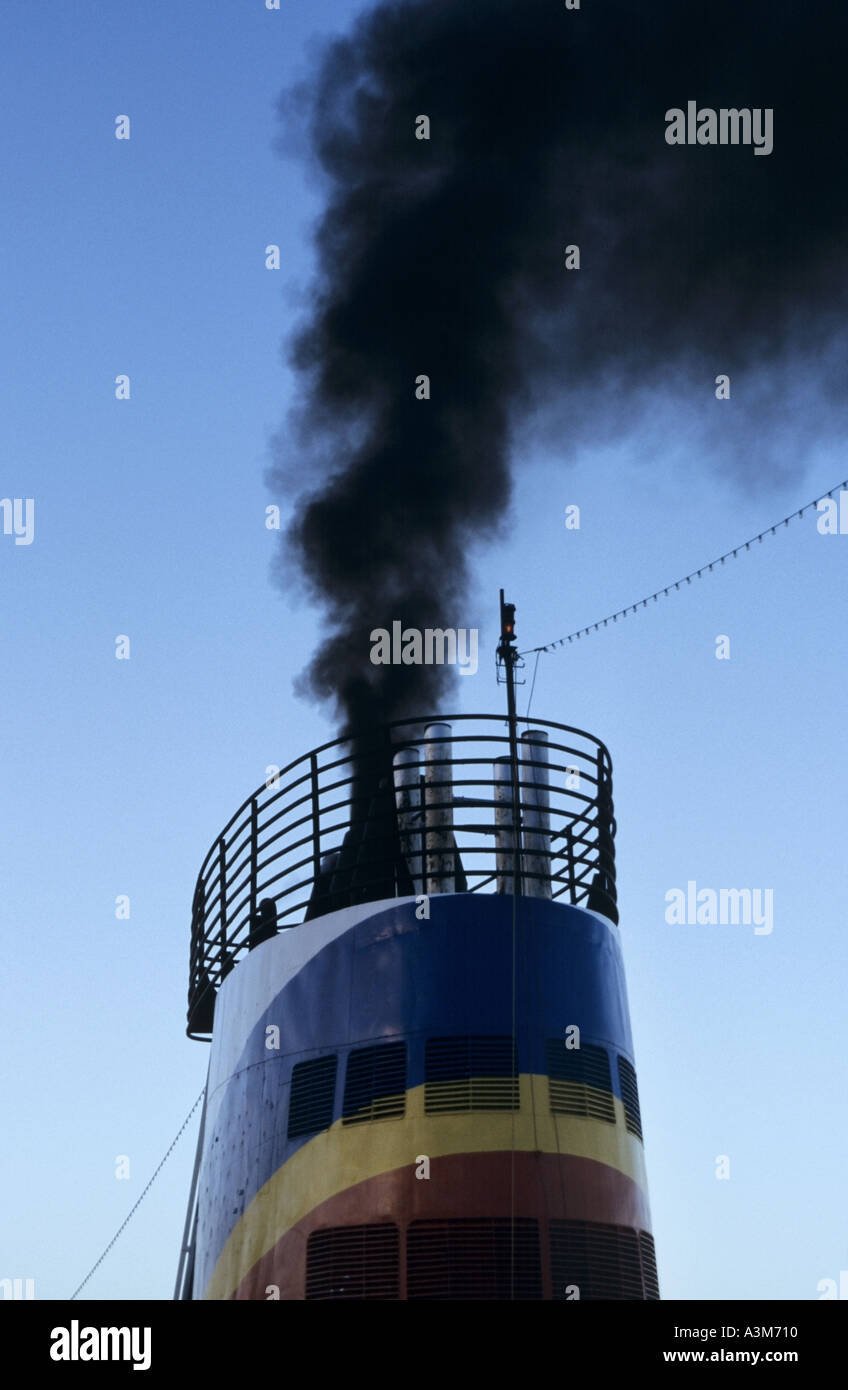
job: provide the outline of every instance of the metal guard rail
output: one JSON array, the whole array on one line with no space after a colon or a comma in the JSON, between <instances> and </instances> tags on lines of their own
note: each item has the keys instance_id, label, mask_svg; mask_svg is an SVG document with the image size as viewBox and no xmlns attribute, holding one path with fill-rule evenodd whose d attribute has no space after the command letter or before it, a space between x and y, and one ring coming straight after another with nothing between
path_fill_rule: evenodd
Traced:
<instances>
[{"instance_id":1,"label":"metal guard rail","mask_svg":"<svg viewBox=\"0 0 848 1390\"><path fill-rule=\"evenodd\" d=\"M517 740L521 831L519 845L513 834L513 784L507 719L497 715L455 715L393 722L353 739L331 741L289 764L245 801L215 840L201 867L193 899L187 1034L198 1039L211 1033L216 990L242 954L277 932L350 904L426 892L512 892L517 872L520 893L592 907L617 923L611 758L604 744L586 732L553 722L533 719Z\"/></svg>"}]
</instances>

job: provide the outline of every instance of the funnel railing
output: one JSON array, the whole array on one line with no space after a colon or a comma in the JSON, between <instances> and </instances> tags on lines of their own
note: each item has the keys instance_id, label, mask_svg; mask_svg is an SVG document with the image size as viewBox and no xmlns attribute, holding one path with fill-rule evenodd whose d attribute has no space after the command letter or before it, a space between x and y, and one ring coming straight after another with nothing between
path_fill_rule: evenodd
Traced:
<instances>
[{"instance_id":1,"label":"funnel railing","mask_svg":"<svg viewBox=\"0 0 848 1390\"><path fill-rule=\"evenodd\" d=\"M195 1038L211 1033L216 990L241 956L281 929L297 926L352 903L447 892L512 892L517 871L520 893L592 908L617 923L611 759L604 744L584 731L549 721L532 720L517 738L519 845L514 824L513 769L507 720L496 715L456 715L394 722L351 739L332 741L290 763L243 803L217 837L201 866L193 899L187 1032Z\"/></svg>"}]
</instances>

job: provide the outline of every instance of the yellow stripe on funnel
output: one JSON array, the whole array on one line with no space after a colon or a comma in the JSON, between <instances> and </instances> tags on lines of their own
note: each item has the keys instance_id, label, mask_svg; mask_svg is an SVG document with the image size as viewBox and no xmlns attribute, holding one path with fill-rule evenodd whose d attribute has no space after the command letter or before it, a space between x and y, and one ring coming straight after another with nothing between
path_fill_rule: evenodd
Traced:
<instances>
[{"instance_id":1,"label":"yellow stripe on funnel","mask_svg":"<svg viewBox=\"0 0 848 1390\"><path fill-rule=\"evenodd\" d=\"M615 1097L616 1125L594 1119L550 1114L547 1075L520 1076L520 1110L513 1112L469 1111L437 1115L425 1115L423 1085L408 1091L405 1118L345 1126L339 1121L296 1150L258 1192L229 1235L203 1297L209 1300L227 1300L257 1261L314 1208L360 1182L413 1163L417 1155L425 1152L431 1158L460 1153L513 1151L571 1155L604 1164L625 1175L647 1193L642 1144L626 1130L624 1108Z\"/></svg>"}]
</instances>

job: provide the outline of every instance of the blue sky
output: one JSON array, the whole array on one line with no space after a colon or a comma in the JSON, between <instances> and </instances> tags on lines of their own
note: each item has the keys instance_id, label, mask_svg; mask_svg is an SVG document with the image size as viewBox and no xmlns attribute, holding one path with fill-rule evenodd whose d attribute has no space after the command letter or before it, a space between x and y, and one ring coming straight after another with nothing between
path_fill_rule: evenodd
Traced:
<instances>
[{"instance_id":1,"label":"blue sky","mask_svg":"<svg viewBox=\"0 0 848 1390\"><path fill-rule=\"evenodd\" d=\"M7 313L2 344L2 496L35 498L35 541L25 547L0 534L5 717L2 722L3 1111L1 1277L35 1277L38 1298L67 1298L124 1219L203 1085L208 1049L184 1038L189 919L194 878L211 840L272 763L284 764L334 734L331 718L291 689L319 634L319 614L270 579L277 538L264 528L265 468L297 387L283 359L312 265L309 230L321 199L305 168L276 154L278 92L304 70L315 36L341 30L358 7L328 0L269 13L262 2L12 6L3 13L0 70L6 105L0 247ZM816 1298L818 1281L848 1267L843 1178L848 1140L844 1047L846 775L844 602L848 536L819 536L811 513L696 585L539 662L532 710L599 735L613 753L619 896L662 1294L685 1299ZM836 446L804 447L804 421L761 420L775 468L742 484L706 462L710 410L745 410L744 395L718 404L711 382L658 394L647 424L604 446L519 435L516 497L503 540L477 552L466 624L480 626L481 669L459 689L457 708L500 710L492 667L498 587L515 601L520 646L552 640L656 590L833 486L848 472ZM83 1293L105 1299L171 1297L196 1135L196 1117L137 1214ZM664 894L693 878L700 886L773 888L775 929L767 937L742 926L668 926ZM283 269L265 270L264 247L279 243ZM115 116L130 114L131 140L114 139ZM130 374L131 400L114 399L117 374ZM581 505L579 533L563 526L568 504ZM715 660L716 635L731 637L731 660ZM130 636L131 660L114 659L117 635ZM130 920L115 919L117 895L131 897ZM130 1156L130 1180L115 1179L117 1155ZM727 1154L731 1180L715 1179L716 1156Z\"/></svg>"}]
</instances>

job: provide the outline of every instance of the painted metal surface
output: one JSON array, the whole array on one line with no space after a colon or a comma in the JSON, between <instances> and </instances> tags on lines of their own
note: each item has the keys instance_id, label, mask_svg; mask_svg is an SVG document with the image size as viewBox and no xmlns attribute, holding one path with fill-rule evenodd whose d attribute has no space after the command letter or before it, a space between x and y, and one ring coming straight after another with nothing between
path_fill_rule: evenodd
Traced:
<instances>
[{"instance_id":1,"label":"painted metal surface","mask_svg":"<svg viewBox=\"0 0 848 1390\"><path fill-rule=\"evenodd\" d=\"M404 1226L420 1210L431 1216L466 1216L484 1206L486 1215L510 1215L501 1187L516 1152L516 1214L615 1222L650 1230L642 1145L626 1126L615 1056L634 1062L618 932L605 917L583 909L530 898L512 898L466 894L431 896L428 919L418 920L414 900L393 900L339 911L266 941L239 964L222 986L216 1010L205 1143L200 1179L194 1297L265 1297L265 1283L280 1285L282 1297L303 1298L303 1250L310 1230L392 1217ZM435 1037L512 1035L514 1006L520 1105L516 1112L479 1110L428 1115L425 1102L425 1044ZM608 1049L616 1123L573 1115L551 1115L544 1045L576 1023L583 1041ZM359 1046L401 1040L407 1045L404 1116L351 1125L342 1121L345 1060ZM332 1119L320 1133L287 1138L291 1073L297 1063L329 1053L339 1056ZM415 1179L416 1158L424 1153L452 1182Z\"/></svg>"},{"instance_id":2,"label":"painted metal surface","mask_svg":"<svg viewBox=\"0 0 848 1390\"><path fill-rule=\"evenodd\" d=\"M451 1193L451 1212L472 1219L513 1211L516 1219L537 1219L542 1245L543 1298L550 1298L550 1262L547 1249L548 1222L560 1218L619 1224L648 1231L650 1224L645 1194L634 1181L596 1161L570 1155L518 1153L513 1164L510 1152L447 1154L432 1160L429 1180L416 1179L415 1164L380 1175L341 1192L304 1216L252 1265L229 1296L237 1300L267 1300L270 1288L279 1290L280 1299L303 1299L307 1242L313 1231L391 1218L402 1212L401 1236L413 1221L442 1218L445 1214L445 1190ZM400 1258L400 1299L405 1298L405 1261Z\"/></svg>"}]
</instances>

